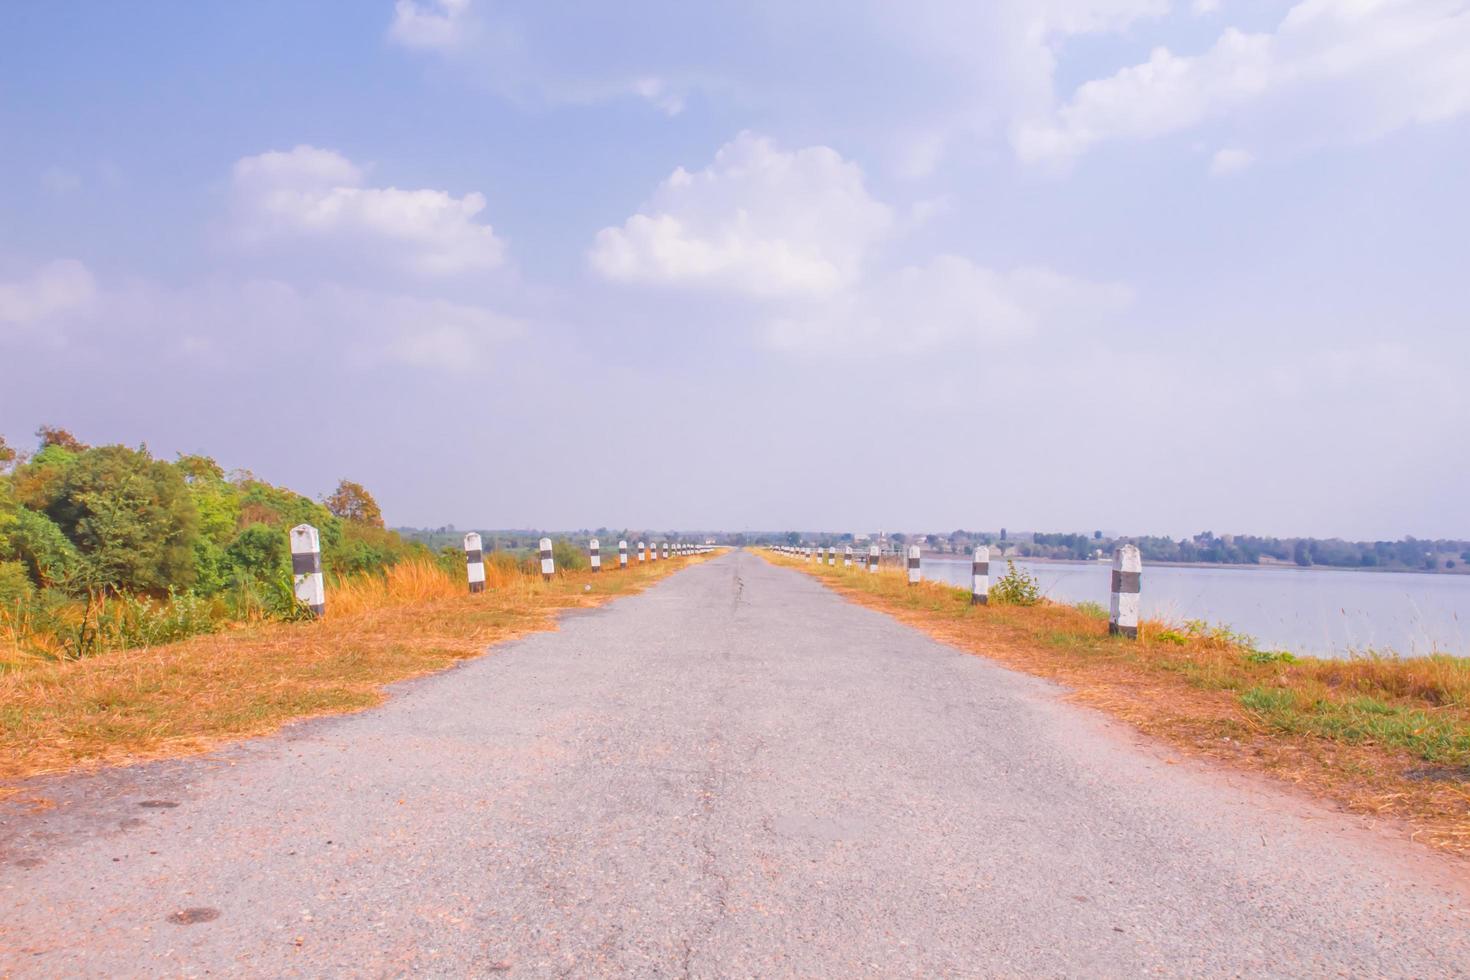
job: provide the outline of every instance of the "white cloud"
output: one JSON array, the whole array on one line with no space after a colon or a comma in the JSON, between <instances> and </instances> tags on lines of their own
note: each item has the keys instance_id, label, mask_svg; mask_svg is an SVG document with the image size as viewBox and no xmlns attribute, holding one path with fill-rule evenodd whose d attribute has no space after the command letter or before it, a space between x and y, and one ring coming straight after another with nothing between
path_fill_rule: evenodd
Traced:
<instances>
[{"instance_id":1,"label":"white cloud","mask_svg":"<svg viewBox=\"0 0 1470 980\"><path fill-rule=\"evenodd\" d=\"M1125 287L1081 281L1041 267L999 272L954 255L941 255L900 268L882 260L887 249L948 205L944 198L916 202L896 221L894 209L868 194L859 168L826 146L784 151L759 135L744 133L718 151L712 165L694 174L679 167L658 189L651 202L620 226L601 230L588 257L595 271L612 281L698 288L738 294L753 301L762 341L771 348L794 353L847 354L914 354L942 348L982 345L1018 339L1057 324L1084 325L1115 314L1132 299Z\"/></svg>"},{"instance_id":2,"label":"white cloud","mask_svg":"<svg viewBox=\"0 0 1470 980\"><path fill-rule=\"evenodd\" d=\"M472 35L472 22L469 16L471 0L430 0L424 3L413 0L395 0L394 17L388 32L391 39L409 48L433 50L450 50L463 46Z\"/></svg>"},{"instance_id":3,"label":"white cloud","mask_svg":"<svg viewBox=\"0 0 1470 980\"><path fill-rule=\"evenodd\" d=\"M357 368L393 364L460 373L483 370L499 346L525 333L527 322L480 305L417 296L389 290L325 284L305 288L273 279L208 279L177 288L146 280L126 280L99 286L80 264L66 259L44 267L30 280L17 285L0 283L0 323L45 324L47 330L0 334L0 341L68 349L85 358L138 358L159 362L174 360L218 367L261 367L278 365L282 350L294 357Z\"/></svg>"},{"instance_id":4,"label":"white cloud","mask_svg":"<svg viewBox=\"0 0 1470 980\"><path fill-rule=\"evenodd\" d=\"M64 315L84 310L92 305L96 291L93 276L82 262L66 259L51 262L37 269L30 276L8 282L0 280L0 322L26 327Z\"/></svg>"},{"instance_id":5,"label":"white cloud","mask_svg":"<svg viewBox=\"0 0 1470 980\"><path fill-rule=\"evenodd\" d=\"M483 195L473 192L457 198L445 191L366 186L364 170L336 152L303 145L288 151L274 151L238 160L232 171L234 230L240 242L252 246L294 241L331 245L422 276L447 276L493 269L504 263L506 247L490 226L474 220L487 205Z\"/></svg>"},{"instance_id":6,"label":"white cloud","mask_svg":"<svg viewBox=\"0 0 1470 980\"><path fill-rule=\"evenodd\" d=\"M865 252L888 232L893 222L891 210L868 195L860 169L830 148L818 146L788 152L778 149L769 139L746 132L720 149L709 167L693 173L678 167L640 212L620 226L601 230L588 257L594 269L607 280L716 287L757 296L828 293L847 286L857 277Z\"/></svg>"},{"instance_id":7,"label":"white cloud","mask_svg":"<svg viewBox=\"0 0 1470 980\"><path fill-rule=\"evenodd\" d=\"M1050 106L1058 46L1070 36L1124 30L1137 21L1166 14L1170 0L912 0L904 4L821 0L750 0L737 4L668 4L658 0L623 0L612 13L575 4L525 5L477 0L397 0L388 40L446 64L462 77L512 102L531 106L588 105L635 97L670 116L680 113L696 92L737 105L745 115L754 107L773 125L811 123L865 133L886 145L899 144L893 165L918 178L932 173L943 154L966 134L992 134L999 123ZM598 44L582 43L595 32Z\"/></svg>"},{"instance_id":8,"label":"white cloud","mask_svg":"<svg viewBox=\"0 0 1470 980\"><path fill-rule=\"evenodd\" d=\"M1289 10L1276 32L1250 34L1228 28L1207 53L1186 57L1158 47L1146 62L1081 85L1068 103L1046 117L1020 125L1013 136L1017 153L1024 160L1066 161L1105 141L1150 138L1194 127L1211 119L1228 118L1280 131L1280 138L1316 143L1354 142L1374 138L1403 127L1449 119L1470 109L1470 3L1465 0L1304 0Z\"/></svg>"},{"instance_id":9,"label":"white cloud","mask_svg":"<svg viewBox=\"0 0 1470 980\"><path fill-rule=\"evenodd\" d=\"M1201 16L1212 14L1218 12L1220 8L1220 0L1193 0L1192 9L1196 15Z\"/></svg>"},{"instance_id":10,"label":"white cloud","mask_svg":"<svg viewBox=\"0 0 1470 980\"><path fill-rule=\"evenodd\" d=\"M669 116L675 116L681 113L685 106L685 97L673 88L666 80L655 77L646 77L635 80L630 87L633 93L649 102Z\"/></svg>"},{"instance_id":11,"label":"white cloud","mask_svg":"<svg viewBox=\"0 0 1470 980\"><path fill-rule=\"evenodd\" d=\"M1211 176L1225 176L1236 173L1249 167L1255 162L1255 155L1247 150L1236 148L1222 148L1213 155L1210 167Z\"/></svg>"},{"instance_id":12,"label":"white cloud","mask_svg":"<svg viewBox=\"0 0 1470 980\"><path fill-rule=\"evenodd\" d=\"M1119 285L1094 283L1071 278L1045 268L1022 268L1005 273L981 266L959 256L941 255L922 266L909 266L810 310L785 313L771 320L764 340L775 349L825 355L841 353L914 355L941 348L985 346L1024 338L1046 327L1088 325L1116 315L1132 301L1131 290Z\"/></svg>"}]
</instances>

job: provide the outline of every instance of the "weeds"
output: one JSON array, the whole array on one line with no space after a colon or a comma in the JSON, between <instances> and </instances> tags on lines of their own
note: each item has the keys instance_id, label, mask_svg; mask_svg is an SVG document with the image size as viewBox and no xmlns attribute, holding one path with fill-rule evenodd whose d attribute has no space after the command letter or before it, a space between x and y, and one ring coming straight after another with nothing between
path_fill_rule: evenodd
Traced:
<instances>
[{"instance_id":1,"label":"weeds","mask_svg":"<svg viewBox=\"0 0 1470 980\"><path fill-rule=\"evenodd\" d=\"M1017 568L1013 561L1007 560L1008 571L992 585L989 591L989 600L998 605L1025 606L1034 606L1042 601L1042 595L1038 579L1024 570Z\"/></svg>"},{"instance_id":2,"label":"weeds","mask_svg":"<svg viewBox=\"0 0 1470 980\"><path fill-rule=\"evenodd\" d=\"M362 573L333 581L327 593L327 618L302 625L270 620L228 624L181 641L113 650L81 658L27 656L0 673L0 777L8 779L89 764L182 754L206 749L222 739L266 733L295 718L363 709L381 701L384 684L440 669L483 652L490 644L529 632L555 628L555 613L562 608L596 606L612 597L636 592L686 565L690 559L674 559L611 573L566 572L549 582L518 572L513 561L487 561L487 592L468 594L462 564L450 571L431 559L402 561L382 573ZM143 601L103 613L101 622L123 621L134 639L152 639L195 628L211 610L207 601L176 598L171 603ZM80 618L96 629L97 615Z\"/></svg>"}]
</instances>

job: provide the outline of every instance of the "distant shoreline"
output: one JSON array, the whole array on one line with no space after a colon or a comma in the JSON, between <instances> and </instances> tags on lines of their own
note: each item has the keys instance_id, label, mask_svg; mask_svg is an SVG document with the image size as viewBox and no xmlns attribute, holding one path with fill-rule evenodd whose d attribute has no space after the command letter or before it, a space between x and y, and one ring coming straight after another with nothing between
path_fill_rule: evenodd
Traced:
<instances>
[{"instance_id":1,"label":"distant shoreline","mask_svg":"<svg viewBox=\"0 0 1470 980\"><path fill-rule=\"evenodd\" d=\"M1417 574L1451 577L1470 576L1470 564L1464 572L1459 569L1422 569L1320 565L1300 566L1293 563L1281 562L1251 564L1246 563L1180 562L1157 560L1145 560L1145 566L1210 569L1253 570L1280 570L1296 572L1319 570L1350 573ZM1021 556L1009 556L1005 558L993 558L992 561L1015 561L1031 563L1089 566L1108 566L1111 560L1067 559ZM925 559L968 563L971 558L961 555L924 551L921 556Z\"/></svg>"}]
</instances>

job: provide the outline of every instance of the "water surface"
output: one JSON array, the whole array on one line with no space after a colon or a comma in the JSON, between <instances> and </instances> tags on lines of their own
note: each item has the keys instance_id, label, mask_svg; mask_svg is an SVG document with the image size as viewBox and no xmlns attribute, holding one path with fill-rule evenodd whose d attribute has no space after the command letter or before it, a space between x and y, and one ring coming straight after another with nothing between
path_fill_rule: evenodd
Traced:
<instances>
[{"instance_id":1,"label":"water surface","mask_svg":"<svg viewBox=\"0 0 1470 980\"><path fill-rule=\"evenodd\" d=\"M1193 619L1226 624L1255 638L1260 647L1320 656L1342 656L1367 650L1417 656L1437 651L1470 657L1470 576L1245 566L1205 568L1145 564L1141 596L1143 616L1180 622ZM1068 603L1087 601L1109 604L1110 562L1040 562L1019 560L1015 563L1037 577L1047 598ZM969 561L924 558L924 577L970 587ZM1004 562L992 562L993 573L1004 574Z\"/></svg>"}]
</instances>

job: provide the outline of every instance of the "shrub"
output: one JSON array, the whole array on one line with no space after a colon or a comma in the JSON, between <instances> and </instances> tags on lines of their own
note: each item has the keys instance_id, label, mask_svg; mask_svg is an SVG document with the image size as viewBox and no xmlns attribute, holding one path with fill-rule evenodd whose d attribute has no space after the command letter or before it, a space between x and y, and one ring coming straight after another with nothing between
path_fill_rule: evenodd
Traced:
<instances>
[{"instance_id":1,"label":"shrub","mask_svg":"<svg viewBox=\"0 0 1470 980\"><path fill-rule=\"evenodd\" d=\"M1041 603L1042 597L1038 579L1023 570L1016 567L1013 561L1007 560L1008 572L991 586L989 593L989 601L1002 605L1033 606Z\"/></svg>"},{"instance_id":2,"label":"shrub","mask_svg":"<svg viewBox=\"0 0 1470 980\"><path fill-rule=\"evenodd\" d=\"M569 539L559 538L553 542L553 557L558 571L572 571L584 569L590 565L587 555L583 549Z\"/></svg>"},{"instance_id":3,"label":"shrub","mask_svg":"<svg viewBox=\"0 0 1470 980\"><path fill-rule=\"evenodd\" d=\"M195 582L194 544L198 533L198 513L178 468L122 446L107 446L80 453L60 481L59 494L46 505L45 512L73 543L83 559L81 569L87 586L164 594L170 587L187 588Z\"/></svg>"}]
</instances>

